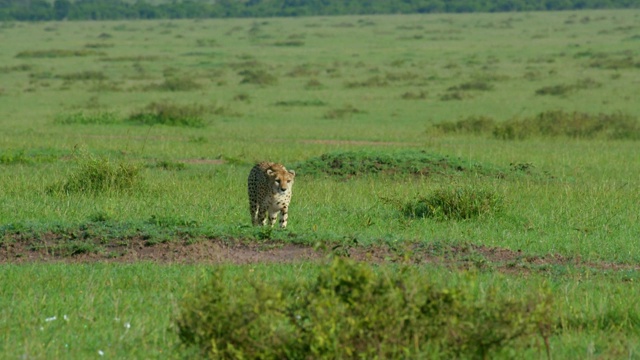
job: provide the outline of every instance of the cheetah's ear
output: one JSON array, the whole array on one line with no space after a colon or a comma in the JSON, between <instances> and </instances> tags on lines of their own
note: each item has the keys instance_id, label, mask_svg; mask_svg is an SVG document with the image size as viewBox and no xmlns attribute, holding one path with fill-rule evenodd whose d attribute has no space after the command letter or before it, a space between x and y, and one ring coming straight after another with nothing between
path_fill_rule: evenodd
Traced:
<instances>
[{"instance_id":1,"label":"cheetah's ear","mask_svg":"<svg viewBox=\"0 0 640 360\"><path fill-rule=\"evenodd\" d=\"M275 174L275 172L273 170L269 169L267 169L266 172L267 175L270 176L274 176Z\"/></svg>"},{"instance_id":2,"label":"cheetah's ear","mask_svg":"<svg viewBox=\"0 0 640 360\"><path fill-rule=\"evenodd\" d=\"M290 173L294 178L296 174L294 170L288 170L289 174Z\"/></svg>"}]
</instances>

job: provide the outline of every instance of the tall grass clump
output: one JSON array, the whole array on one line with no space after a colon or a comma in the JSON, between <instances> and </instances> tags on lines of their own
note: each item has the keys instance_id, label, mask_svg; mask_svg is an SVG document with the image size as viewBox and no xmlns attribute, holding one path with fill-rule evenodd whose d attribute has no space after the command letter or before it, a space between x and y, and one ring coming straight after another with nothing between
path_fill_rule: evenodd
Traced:
<instances>
[{"instance_id":1,"label":"tall grass clump","mask_svg":"<svg viewBox=\"0 0 640 360\"><path fill-rule=\"evenodd\" d=\"M152 102L142 109L130 115L127 119L128 122L144 125L164 125L173 126L192 127L199 128L204 127L208 124L203 118L204 114L209 110L204 106L195 104L191 105L181 105L170 102Z\"/></svg>"},{"instance_id":2,"label":"tall grass clump","mask_svg":"<svg viewBox=\"0 0 640 360\"><path fill-rule=\"evenodd\" d=\"M492 190L467 186L451 186L438 189L425 196L419 196L415 199L408 202L402 207L402 211L405 216L410 217L432 218L438 220L464 220L486 215L494 214L501 211L504 203L503 197Z\"/></svg>"},{"instance_id":3,"label":"tall grass clump","mask_svg":"<svg viewBox=\"0 0 640 360\"><path fill-rule=\"evenodd\" d=\"M531 345L538 336L546 345L552 326L552 303L549 295L539 294L513 299L489 289L482 299L472 296L465 288L436 286L416 269L391 270L386 267L375 271L370 265L337 258L328 266L322 268L316 278L296 283L292 279L266 283L257 279L235 278L229 283L221 269L215 272L206 286L186 299L176 320L179 338L184 346L201 357L216 359L238 358L339 359L374 358L463 358L486 359L506 349Z\"/></svg>"},{"instance_id":4,"label":"tall grass clump","mask_svg":"<svg viewBox=\"0 0 640 360\"><path fill-rule=\"evenodd\" d=\"M122 159L118 160L113 160L107 157L100 157L90 154L84 153L79 155L76 160L76 168L67 176L66 180L53 185L49 189L50 192L74 193L99 194L112 192L121 193L131 192L141 187L143 182L141 171L142 167L133 162L127 161Z\"/></svg>"}]
</instances>

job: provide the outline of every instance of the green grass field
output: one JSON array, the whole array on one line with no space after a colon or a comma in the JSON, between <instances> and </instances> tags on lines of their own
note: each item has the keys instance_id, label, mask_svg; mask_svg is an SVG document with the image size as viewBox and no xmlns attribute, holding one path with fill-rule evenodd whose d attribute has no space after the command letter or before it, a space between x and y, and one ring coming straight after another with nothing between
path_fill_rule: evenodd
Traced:
<instances>
[{"instance_id":1,"label":"green grass field","mask_svg":"<svg viewBox=\"0 0 640 360\"><path fill-rule=\"evenodd\" d=\"M559 256L567 261L544 266L515 264L512 272L481 258L464 260L465 266L421 265L426 276L438 283L470 287L480 298L487 289L496 289L510 298L546 287L553 296L556 329L550 340L552 358L636 358L640 356L640 308L636 283L640 280L640 156L640 108L636 97L640 75L640 11L582 11L578 12L158 21L119 22L0 23L0 248L9 249L28 241L32 251L51 245L47 239L55 238L55 252L66 254L108 252L108 243L142 235L150 244L171 241L205 242L217 238L353 246L435 245L454 248L475 245L508 250L526 257ZM182 297L200 286L209 266L144 263L16 263L24 254L0 259L0 357L9 358L141 358L183 357L174 323ZM297 171L288 229L269 231L250 228L245 179L253 163L263 160L280 162ZM416 216L406 211L408 205L434 194L470 188L471 198L483 191L500 201L477 216ZM316 263L227 266L237 282L249 266L266 279L314 277ZM535 345L524 350L506 349L501 358L545 358L544 350ZM332 155L344 162L339 169L317 159ZM112 171L106 184L96 185L104 169ZM354 169L347 171L346 157L354 155Z\"/></svg>"}]
</instances>

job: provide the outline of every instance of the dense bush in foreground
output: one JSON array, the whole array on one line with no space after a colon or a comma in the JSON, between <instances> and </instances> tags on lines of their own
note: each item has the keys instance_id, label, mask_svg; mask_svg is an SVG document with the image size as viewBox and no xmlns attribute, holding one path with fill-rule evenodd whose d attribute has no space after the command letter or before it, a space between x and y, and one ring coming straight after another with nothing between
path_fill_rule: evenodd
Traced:
<instances>
[{"instance_id":1,"label":"dense bush in foreground","mask_svg":"<svg viewBox=\"0 0 640 360\"><path fill-rule=\"evenodd\" d=\"M550 297L541 295L523 299L514 299L489 291L483 299L474 299L462 288L434 286L415 269L407 268L401 270L379 269L375 271L370 265L337 258L314 279L304 283L285 281L269 284L259 280L234 279L231 287L221 271L214 273L208 285L185 301L177 321L179 337L184 345L208 358L282 358L297 359L320 358L418 358L425 357L486 358L509 347L518 347L532 344L531 338L541 336L546 344L552 327Z\"/></svg>"}]
</instances>

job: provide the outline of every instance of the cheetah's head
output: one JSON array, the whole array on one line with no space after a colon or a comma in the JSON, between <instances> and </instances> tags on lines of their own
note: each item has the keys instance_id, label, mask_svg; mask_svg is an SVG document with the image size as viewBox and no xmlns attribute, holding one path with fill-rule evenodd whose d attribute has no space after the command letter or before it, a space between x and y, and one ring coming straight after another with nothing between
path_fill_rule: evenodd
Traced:
<instances>
[{"instance_id":1,"label":"cheetah's head","mask_svg":"<svg viewBox=\"0 0 640 360\"><path fill-rule=\"evenodd\" d=\"M281 166L282 167L273 167L266 170L266 172L269 177L271 181L272 189L273 193L278 194L283 194L290 193L294 182L295 175L295 171L287 169Z\"/></svg>"}]
</instances>

